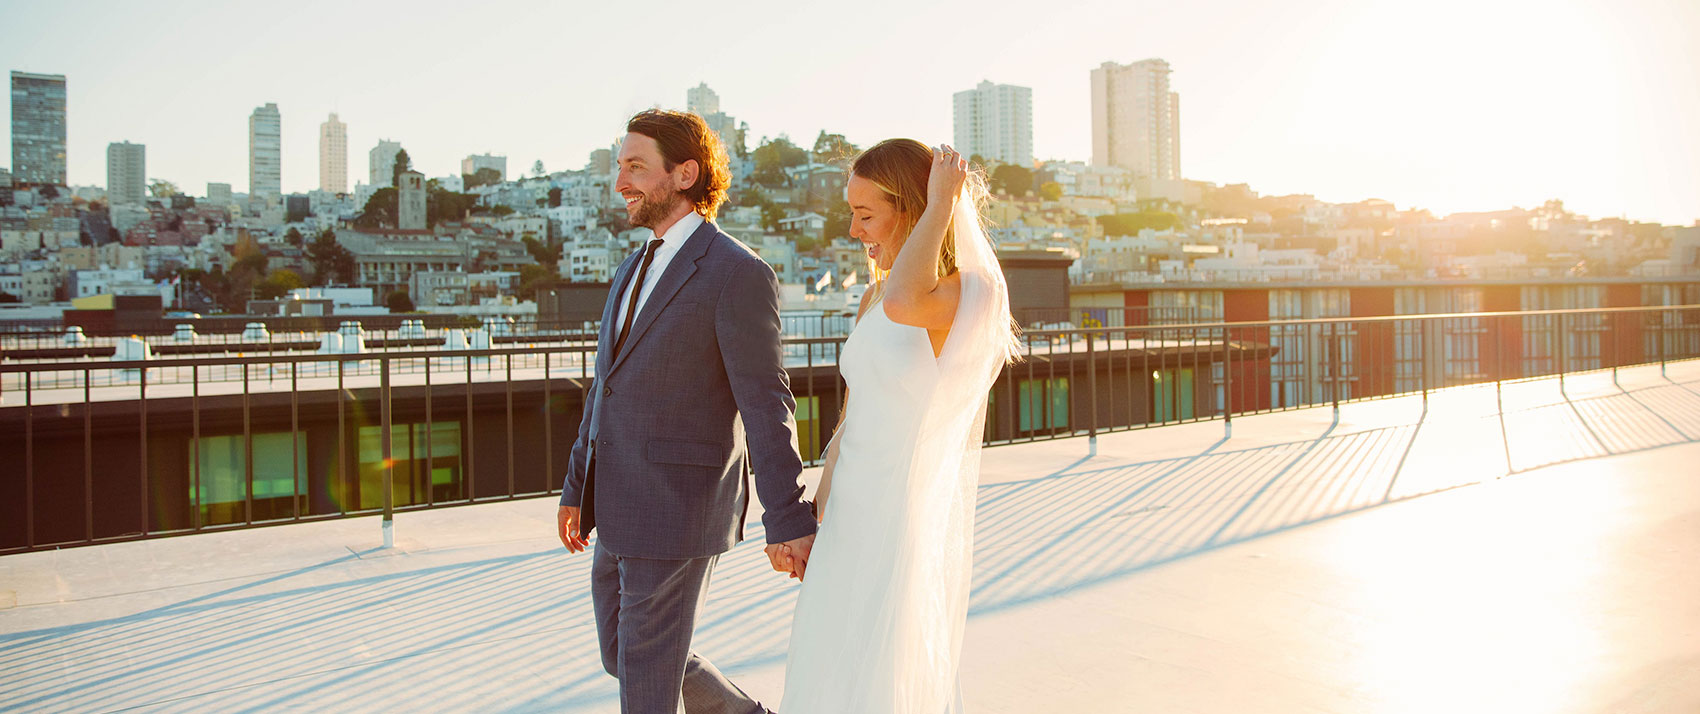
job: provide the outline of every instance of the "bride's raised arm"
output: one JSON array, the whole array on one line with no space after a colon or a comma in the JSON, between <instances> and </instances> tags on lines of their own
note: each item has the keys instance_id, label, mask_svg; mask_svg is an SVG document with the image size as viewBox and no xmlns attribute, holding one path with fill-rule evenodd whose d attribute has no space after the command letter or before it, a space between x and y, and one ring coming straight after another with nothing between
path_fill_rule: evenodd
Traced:
<instances>
[{"instance_id":1,"label":"bride's raised arm","mask_svg":"<svg viewBox=\"0 0 1700 714\"><path fill-rule=\"evenodd\" d=\"M939 278L938 257L968 173L968 161L948 145L934 150L927 190L927 205L896 258L885 282L884 298L887 317L898 323L934 330L951 328L960 296L960 279L954 275Z\"/></svg>"}]
</instances>

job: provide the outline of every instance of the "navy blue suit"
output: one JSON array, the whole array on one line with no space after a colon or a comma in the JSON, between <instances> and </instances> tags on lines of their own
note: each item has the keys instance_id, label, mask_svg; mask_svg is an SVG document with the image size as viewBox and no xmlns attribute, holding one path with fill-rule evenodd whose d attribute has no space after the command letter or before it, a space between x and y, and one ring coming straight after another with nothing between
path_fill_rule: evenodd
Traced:
<instances>
[{"instance_id":1,"label":"navy blue suit","mask_svg":"<svg viewBox=\"0 0 1700 714\"><path fill-rule=\"evenodd\" d=\"M778 543L814 534L817 526L800 477L802 466L794 445L794 404L782 358L777 280L769 264L706 220L679 248L634 319L620 354L612 354L621 300L638 270L640 250L617 269L603 317L593 385L571 454L560 504L581 507L581 532L598 535L592 587L605 667L621 681L623 712L673 712L682 699L687 711L766 711L688 649L695 616L717 556L742 540L751 480L763 506L767 542Z\"/></svg>"}]
</instances>

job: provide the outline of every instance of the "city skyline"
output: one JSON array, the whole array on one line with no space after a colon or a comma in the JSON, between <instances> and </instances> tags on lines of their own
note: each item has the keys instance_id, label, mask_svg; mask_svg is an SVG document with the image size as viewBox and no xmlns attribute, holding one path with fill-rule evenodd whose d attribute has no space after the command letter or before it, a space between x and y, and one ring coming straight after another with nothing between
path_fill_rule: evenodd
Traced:
<instances>
[{"instance_id":1,"label":"city skyline","mask_svg":"<svg viewBox=\"0 0 1700 714\"><path fill-rule=\"evenodd\" d=\"M818 131L839 132L863 147L891 135L949 141L952 94L983 80L1033 88L1034 154L1041 159L1090 160L1089 72L1104 62L1169 61L1174 89L1187 96L1184 178L1248 184L1264 194L1307 193L1338 203L1374 197L1440 213L1534 206L1551 197L1582 213L1688 225L1700 216L1700 137L1687 129L1700 111L1700 50L1689 40L1700 26L1700 9L1687 2L1554 2L1531 8L1443 1L1414 12L1398 4L1324 1L1297 7L1218 2L1189 8L1085 3L1040 15L997 3L885 13L877 2L855 17L821 11L789 12L776 3L756 4L738 18L696 16L692 26L724 41L690 44L683 60L654 40L626 43L605 30L623 21L612 6L565 9L512 5L459 13L452 7L392 18L382 9L326 5L259 23L258 8L210 6L168 33L147 8L113 4L80 9L78 24L60 7L16 5L0 35L0 58L9 70L67 76L69 181L100 186L107 143L126 140L148 145L150 175L189 189L216 181L244 189L245 117L256 107L275 102L283 115L283 191L304 192L316 187L317 124L333 111L349 126L348 146L357 150L389 137L408 147L415 166L429 177L451 174L468 153L503 154L527 169L540 158L550 170L577 169L615 138L629 113L654 105L683 108L686 90L704 82L718 93L723 110L750 124L750 143L783 133L807 147ZM100 51L122 34L146 64ZM512 18L526 18L516 29L481 35L466 28ZM397 42L371 43L368 29L381 25ZM336 48L324 54L299 51L308 38ZM327 25L314 19L320 9L339 19Z\"/></svg>"}]
</instances>

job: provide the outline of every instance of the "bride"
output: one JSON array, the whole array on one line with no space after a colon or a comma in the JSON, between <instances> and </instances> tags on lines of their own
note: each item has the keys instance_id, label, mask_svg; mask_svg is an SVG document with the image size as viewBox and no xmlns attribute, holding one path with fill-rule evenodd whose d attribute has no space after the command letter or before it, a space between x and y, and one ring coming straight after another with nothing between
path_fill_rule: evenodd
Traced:
<instances>
[{"instance_id":1,"label":"bride","mask_svg":"<svg viewBox=\"0 0 1700 714\"><path fill-rule=\"evenodd\" d=\"M850 234L866 244L876 283L863 297L856 326L844 344L839 365L849 393L842 426L829 444L816 506L823 523L811 552L779 560L803 580L793 624L781 711L790 714L939 714L962 711L957 676L969 595L974 508L987 393L1001 368L1016 355L1005 281L978 215L986 196L983 179L948 145L935 151L913 140L896 139L871 147L854 161L847 191L853 214Z\"/></svg>"}]
</instances>

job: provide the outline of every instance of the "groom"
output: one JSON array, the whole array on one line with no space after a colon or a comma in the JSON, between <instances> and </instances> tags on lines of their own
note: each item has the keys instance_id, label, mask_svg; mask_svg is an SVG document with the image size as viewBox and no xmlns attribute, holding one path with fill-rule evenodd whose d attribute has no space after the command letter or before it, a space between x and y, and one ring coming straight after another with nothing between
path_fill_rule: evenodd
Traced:
<instances>
[{"instance_id":1,"label":"groom","mask_svg":"<svg viewBox=\"0 0 1700 714\"><path fill-rule=\"evenodd\" d=\"M656 237L618 267L601 321L594 387L589 391L558 509L558 536L572 553L585 550L591 529L601 529L592 564L592 594L604 668L619 680L622 713L639 714L727 712L761 714L768 711L691 650L692 632L716 559L741 539L753 467L756 492L763 505L768 557L775 570L804 570L817 527L800 478L801 462L793 444L795 405L782 363L777 283L772 269L756 254L711 223L730 181L726 154L715 134L694 114L653 110L632 117L620 151L615 189L624 199L631 224L650 228Z\"/></svg>"}]
</instances>

